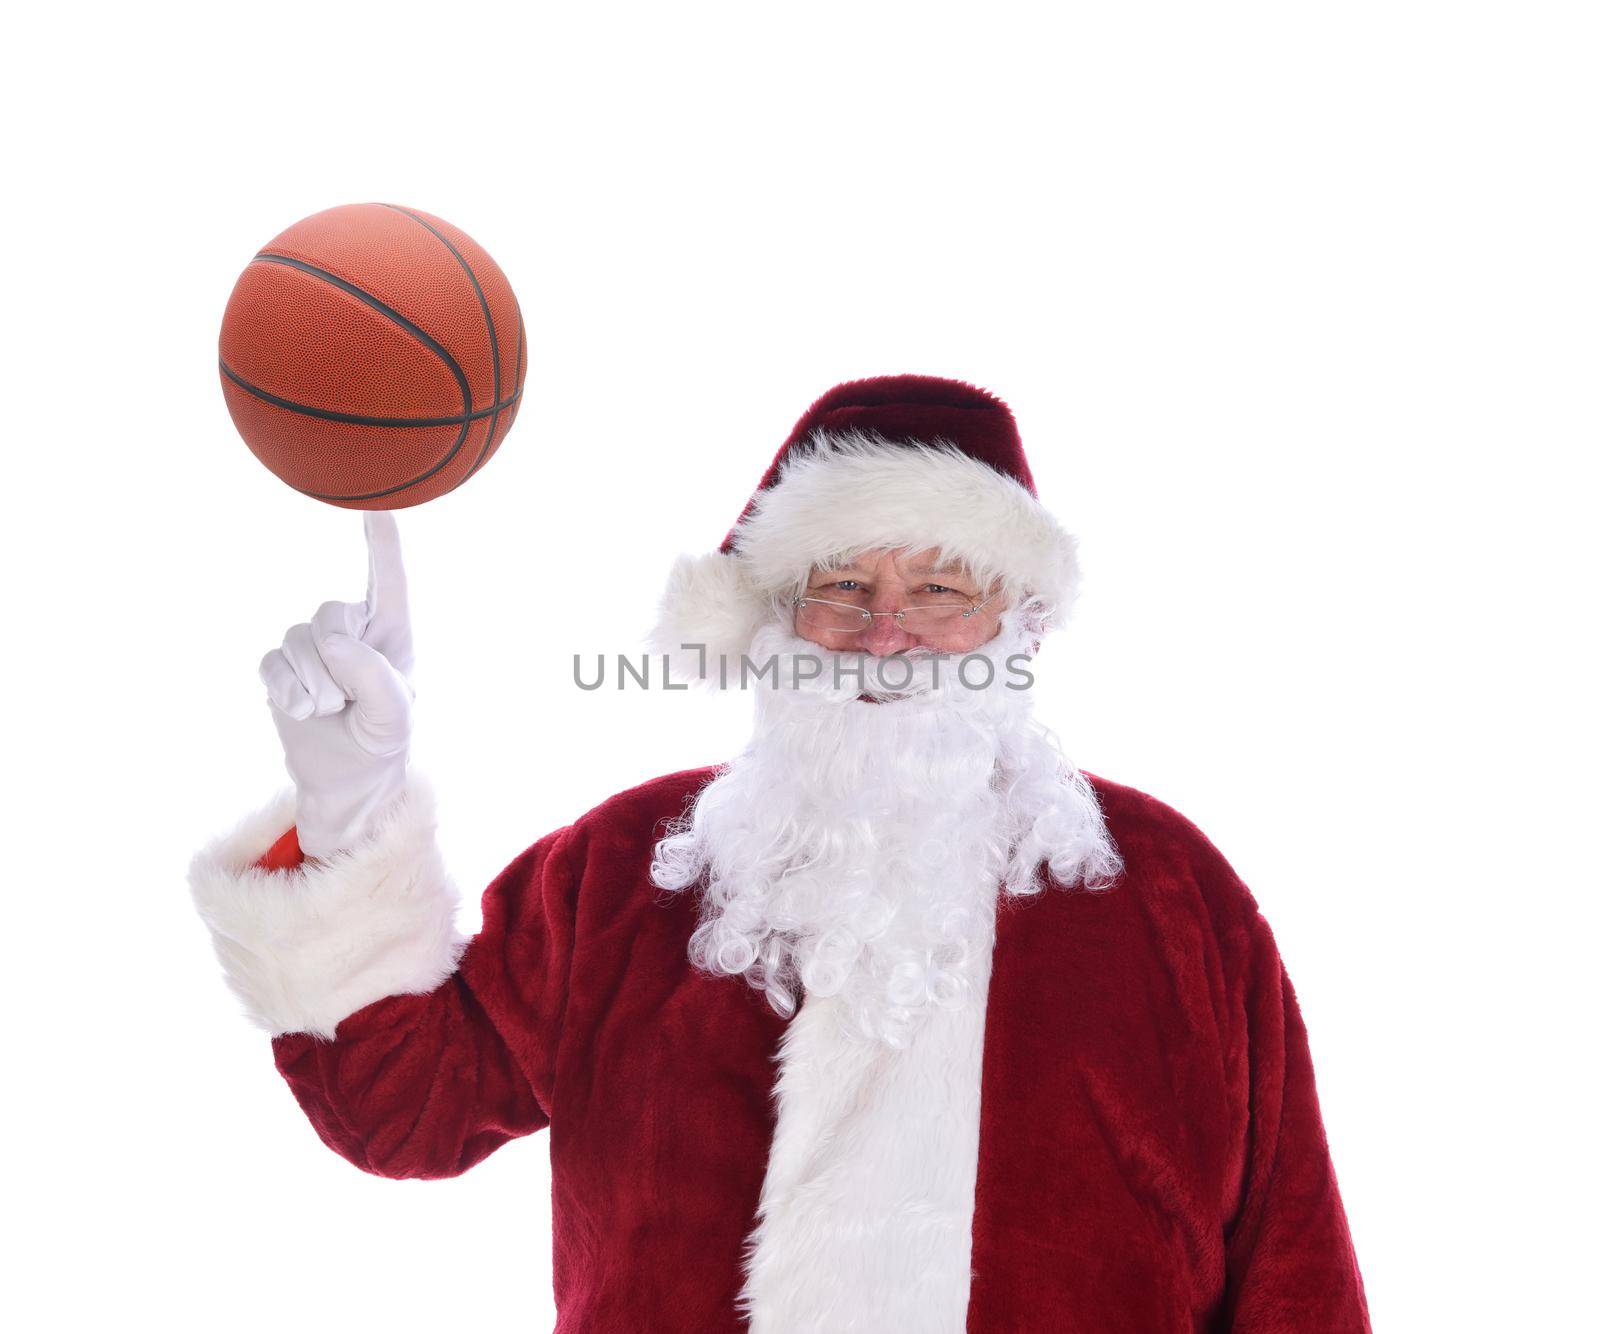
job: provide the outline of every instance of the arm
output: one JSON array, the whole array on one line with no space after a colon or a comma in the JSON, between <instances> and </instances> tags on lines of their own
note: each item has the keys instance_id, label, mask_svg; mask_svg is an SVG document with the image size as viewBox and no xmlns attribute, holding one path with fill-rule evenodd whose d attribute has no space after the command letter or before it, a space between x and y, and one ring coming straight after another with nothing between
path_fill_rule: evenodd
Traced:
<instances>
[{"instance_id":1,"label":"arm","mask_svg":"<svg viewBox=\"0 0 1600 1334\"><path fill-rule=\"evenodd\" d=\"M1249 1126L1244 1191L1226 1237L1227 1294L1220 1328L1235 1334L1369 1334L1370 1327L1364 1290L1322 1124L1306 1032L1295 995L1266 921L1256 914L1249 929L1244 998L1249 1074Z\"/></svg>"},{"instance_id":2,"label":"arm","mask_svg":"<svg viewBox=\"0 0 1600 1334\"><path fill-rule=\"evenodd\" d=\"M286 808L282 802L200 854L192 871L193 896L211 932L227 981L255 1023L271 1034L276 1065L323 1142L361 1169L387 1177L443 1177L462 1173L508 1140L547 1126L571 941L575 894L563 830L542 839L509 866L484 892L482 930L468 942L455 935L456 898L434 842L432 802L426 787L414 778L372 835L347 853L277 871L259 865Z\"/></svg>"},{"instance_id":3,"label":"arm","mask_svg":"<svg viewBox=\"0 0 1600 1334\"><path fill-rule=\"evenodd\" d=\"M278 1067L324 1142L363 1169L386 1176L444 1176L462 1172L510 1138L546 1126L571 935L572 889L560 832L532 847L485 894L483 931L468 943L454 929L457 895L437 849L432 794L407 769L411 706L411 634L393 516L366 515L370 583L364 604L327 603L262 661L262 673L295 789L201 852L191 868L191 888L229 983L253 1021L271 1034Z\"/></svg>"}]
</instances>

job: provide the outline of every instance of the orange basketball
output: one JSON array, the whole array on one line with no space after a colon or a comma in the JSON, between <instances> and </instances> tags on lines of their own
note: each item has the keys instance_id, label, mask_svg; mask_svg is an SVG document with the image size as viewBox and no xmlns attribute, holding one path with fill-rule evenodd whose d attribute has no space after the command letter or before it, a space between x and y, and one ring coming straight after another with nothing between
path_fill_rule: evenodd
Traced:
<instances>
[{"instance_id":1,"label":"orange basketball","mask_svg":"<svg viewBox=\"0 0 1600 1334\"><path fill-rule=\"evenodd\" d=\"M316 499L351 509L397 509L417 505L453 490L489 461L515 419L526 370L521 312L508 281L491 257L466 234L435 216L394 204L356 204L329 209L298 222L268 243L241 273L228 302L220 335L220 373L230 415L249 448L282 481Z\"/></svg>"}]
</instances>

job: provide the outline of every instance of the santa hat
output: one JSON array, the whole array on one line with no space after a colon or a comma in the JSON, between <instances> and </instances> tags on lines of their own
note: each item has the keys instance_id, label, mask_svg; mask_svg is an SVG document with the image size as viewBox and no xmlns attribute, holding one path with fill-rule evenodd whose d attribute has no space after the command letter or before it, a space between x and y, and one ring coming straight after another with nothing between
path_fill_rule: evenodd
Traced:
<instances>
[{"instance_id":1,"label":"santa hat","mask_svg":"<svg viewBox=\"0 0 1600 1334\"><path fill-rule=\"evenodd\" d=\"M827 391L801 417L765 472L753 496L715 553L680 557L672 571L650 642L653 650L672 654L676 676L687 654L682 646L704 645L707 676L715 676L719 656L736 667L764 620L803 588L814 566L876 549L937 550L939 558L963 561L981 584L998 583L1009 599L1036 596L1044 607L1043 627L1064 617L1075 595L1078 575L1075 541L1040 503L1013 416L1001 399L966 382L903 374L850 381Z\"/></svg>"}]
</instances>

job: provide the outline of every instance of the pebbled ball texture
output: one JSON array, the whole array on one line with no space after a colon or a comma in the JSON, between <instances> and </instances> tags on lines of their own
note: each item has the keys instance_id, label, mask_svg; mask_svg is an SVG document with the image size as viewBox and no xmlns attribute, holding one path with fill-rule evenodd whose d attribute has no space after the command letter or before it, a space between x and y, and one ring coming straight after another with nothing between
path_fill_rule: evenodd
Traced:
<instances>
[{"instance_id":1,"label":"pebbled ball texture","mask_svg":"<svg viewBox=\"0 0 1600 1334\"><path fill-rule=\"evenodd\" d=\"M420 504L455 489L491 458L516 417L526 370L522 315L509 283L492 258L467 235L438 217L397 205L370 203L331 208L298 222L265 245L238 278L224 315L219 345L221 382L231 416L250 449L281 481L316 499L350 509L400 509Z\"/></svg>"}]
</instances>

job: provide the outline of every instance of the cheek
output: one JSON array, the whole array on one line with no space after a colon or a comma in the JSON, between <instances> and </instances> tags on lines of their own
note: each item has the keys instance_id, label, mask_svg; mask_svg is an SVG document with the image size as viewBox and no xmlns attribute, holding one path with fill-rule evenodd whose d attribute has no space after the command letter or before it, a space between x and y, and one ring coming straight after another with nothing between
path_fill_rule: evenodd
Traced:
<instances>
[{"instance_id":1,"label":"cheek","mask_svg":"<svg viewBox=\"0 0 1600 1334\"><path fill-rule=\"evenodd\" d=\"M819 647L832 651L845 651L854 646L859 648L861 635L837 632L832 633L824 632L816 633L804 631L797 628L795 632L798 637Z\"/></svg>"},{"instance_id":2,"label":"cheek","mask_svg":"<svg viewBox=\"0 0 1600 1334\"><path fill-rule=\"evenodd\" d=\"M987 618L980 620L975 618L973 621L964 623L959 631L951 635L947 643L942 646L945 651L967 652L981 648L997 635L999 628L998 618Z\"/></svg>"}]
</instances>

